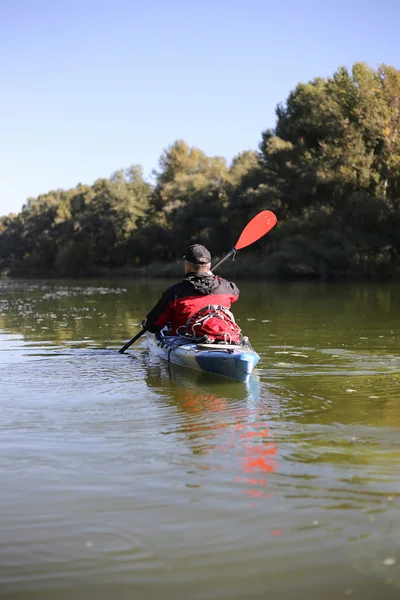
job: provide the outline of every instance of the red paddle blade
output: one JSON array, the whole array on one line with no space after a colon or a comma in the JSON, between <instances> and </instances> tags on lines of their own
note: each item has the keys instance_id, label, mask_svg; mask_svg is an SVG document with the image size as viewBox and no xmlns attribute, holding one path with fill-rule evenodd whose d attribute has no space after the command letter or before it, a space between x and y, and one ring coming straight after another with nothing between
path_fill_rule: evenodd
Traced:
<instances>
[{"instance_id":1,"label":"red paddle blade","mask_svg":"<svg viewBox=\"0 0 400 600\"><path fill-rule=\"evenodd\" d=\"M257 214L246 226L243 230L235 246L235 250L238 250L247 246L253 243L262 237L273 228L277 221L277 218L274 213L268 210L264 210Z\"/></svg>"}]
</instances>

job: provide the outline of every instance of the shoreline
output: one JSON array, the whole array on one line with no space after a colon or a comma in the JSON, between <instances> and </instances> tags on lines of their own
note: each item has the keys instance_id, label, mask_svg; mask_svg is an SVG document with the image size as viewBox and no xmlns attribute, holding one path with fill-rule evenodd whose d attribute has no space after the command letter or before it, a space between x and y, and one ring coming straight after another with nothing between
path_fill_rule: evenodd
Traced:
<instances>
[{"instance_id":1,"label":"shoreline","mask_svg":"<svg viewBox=\"0 0 400 600\"><path fill-rule=\"evenodd\" d=\"M392 282L400 281L400 273L394 269L392 273L376 277L355 272L346 271L328 272L319 272L311 266L303 263L287 263L283 265L273 256L267 256L261 260L256 254L244 257L236 257L235 261L226 262L216 274L228 279L258 279L274 281L305 281L328 282ZM89 279L94 278L125 279L135 279L146 278L150 279L169 278L183 278L183 267L181 259L171 262L156 261L140 267L128 266L112 268L93 267L87 270L76 271L76 269L46 272L37 270L5 269L0 273L2 279L16 279L20 278L35 279ZM212 262L216 263L221 257L216 257Z\"/></svg>"}]
</instances>

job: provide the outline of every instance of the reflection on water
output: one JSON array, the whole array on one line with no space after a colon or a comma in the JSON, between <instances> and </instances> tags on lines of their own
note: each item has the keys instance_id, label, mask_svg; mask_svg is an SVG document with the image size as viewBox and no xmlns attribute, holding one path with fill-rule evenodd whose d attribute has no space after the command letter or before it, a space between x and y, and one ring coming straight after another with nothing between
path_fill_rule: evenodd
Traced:
<instances>
[{"instance_id":1,"label":"reflection on water","mask_svg":"<svg viewBox=\"0 0 400 600\"><path fill-rule=\"evenodd\" d=\"M160 390L160 383L169 383L168 388L171 394L170 404L185 418L178 429L173 430L184 434L190 444L193 454L206 454L213 453L236 457L237 465L244 475L236 475L234 480L248 485L242 493L255 497L264 495L260 488L267 485L266 473L270 473L276 470L278 463L276 458L277 448L271 439L269 430L265 426L265 415L257 409L260 396L260 383L258 377L254 374L246 384L221 380L205 373L187 372L185 368L175 365L167 365L157 359L152 365L149 357L150 365L147 370L147 385ZM250 474L260 474L256 478Z\"/></svg>"},{"instance_id":2,"label":"reflection on water","mask_svg":"<svg viewBox=\"0 0 400 600\"><path fill-rule=\"evenodd\" d=\"M341 286L243 283L235 315L261 357L259 369L246 385L168 365L150 354L143 339L124 356L115 351L138 330L138 324L167 282L98 282L0 281L0 464L2 487L0 502L0 597L50 599L127 597L319 599L331 600L346 596L363 600L399 598L400 588L400 404L400 365L397 326L400 291L398 286L345 285Z\"/></svg>"}]
</instances>

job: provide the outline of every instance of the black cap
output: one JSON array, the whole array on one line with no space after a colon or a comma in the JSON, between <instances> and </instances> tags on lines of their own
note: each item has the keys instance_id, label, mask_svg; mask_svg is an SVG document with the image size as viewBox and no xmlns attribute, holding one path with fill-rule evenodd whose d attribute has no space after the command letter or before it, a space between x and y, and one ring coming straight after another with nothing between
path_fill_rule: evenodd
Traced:
<instances>
[{"instance_id":1,"label":"black cap","mask_svg":"<svg viewBox=\"0 0 400 600\"><path fill-rule=\"evenodd\" d=\"M195 244L190 246L187 250L185 255L183 258L193 264L206 264L211 262L211 255L209 251L203 246L199 244Z\"/></svg>"}]
</instances>

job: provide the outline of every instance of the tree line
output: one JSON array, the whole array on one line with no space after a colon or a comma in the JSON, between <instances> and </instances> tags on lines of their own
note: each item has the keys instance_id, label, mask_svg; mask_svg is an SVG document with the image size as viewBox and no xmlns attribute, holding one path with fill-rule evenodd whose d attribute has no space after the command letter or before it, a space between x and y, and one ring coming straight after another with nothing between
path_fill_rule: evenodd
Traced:
<instances>
[{"instance_id":1,"label":"tree line","mask_svg":"<svg viewBox=\"0 0 400 600\"><path fill-rule=\"evenodd\" d=\"M278 277L367 278L374 280L400 277L400 73L392 66L382 65L375 69L356 62L350 70L342 66L330 77L299 84L276 110L276 126L262 133L258 151L242 151L229 165L224 158L207 156L204 152L179 140L163 151L152 184L145 180L140 166L135 165L88 185L79 184L74 189L53 191L28 200L19 213L0 217L0 270L11 274L78 276L141 267L155 261L167 262L176 260L190 243L200 242L209 247L214 256L224 254L236 240L242 228L260 210L269 209L277 213L278 225L252 249L263 266L261 274Z\"/></svg>"}]
</instances>

